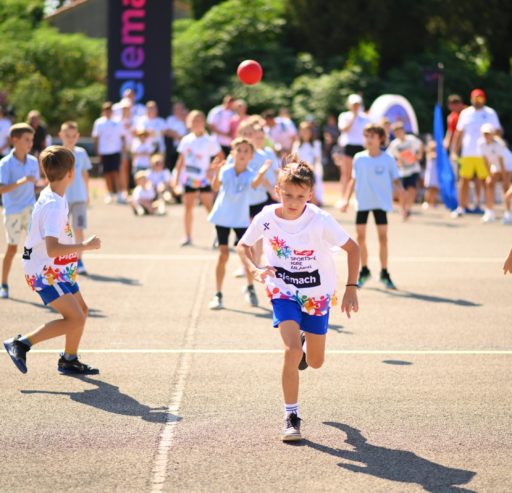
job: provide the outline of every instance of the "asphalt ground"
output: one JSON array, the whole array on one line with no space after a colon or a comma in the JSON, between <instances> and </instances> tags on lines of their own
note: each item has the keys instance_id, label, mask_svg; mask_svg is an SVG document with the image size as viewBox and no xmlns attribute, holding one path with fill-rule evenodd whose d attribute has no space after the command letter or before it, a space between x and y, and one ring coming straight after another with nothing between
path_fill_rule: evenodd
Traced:
<instances>
[{"instance_id":1,"label":"asphalt ground","mask_svg":"<svg viewBox=\"0 0 512 493\"><path fill-rule=\"evenodd\" d=\"M259 286L260 308L247 307L241 293L245 282L232 276L238 264L234 253L230 259L225 289L226 310L211 313L206 306L214 291L214 231L201 208L196 208L194 246L180 249L182 206L170 206L166 217L135 217L125 205L105 205L101 200L100 185L96 182L88 232L102 236L103 249L84 256L90 276L79 279L80 288L91 310L80 352L84 361L101 369L100 375L80 378L60 376L55 368L63 340L46 341L28 353L28 374L19 373L4 351L0 356L0 492L264 492L268 491L341 492L512 492L512 373L511 303L512 278L503 276L501 266L512 244L512 228L497 223L482 225L476 215L453 221L444 209L417 211L406 224L395 213L390 216L390 272L399 290L388 292L378 283L377 239L373 223L368 230L373 279L360 291L360 312L349 320L336 310L332 313L324 368L301 372L300 412L305 440L297 446L280 442L283 415L280 383L281 341L272 325L270 306ZM55 317L24 284L20 259L16 259L10 279L11 300L0 300L0 339L26 332ZM355 234L353 211L343 215L331 209L333 214L351 234ZM345 259L341 254L337 262L341 288L345 279ZM2 234L0 249L6 248Z\"/></svg>"}]
</instances>

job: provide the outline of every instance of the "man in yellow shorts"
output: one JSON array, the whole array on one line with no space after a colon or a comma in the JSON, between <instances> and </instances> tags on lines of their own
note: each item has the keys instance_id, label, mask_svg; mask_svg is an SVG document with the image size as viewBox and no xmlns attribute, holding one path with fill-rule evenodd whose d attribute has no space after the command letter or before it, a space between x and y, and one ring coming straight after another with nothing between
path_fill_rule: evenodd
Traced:
<instances>
[{"instance_id":1,"label":"man in yellow shorts","mask_svg":"<svg viewBox=\"0 0 512 493\"><path fill-rule=\"evenodd\" d=\"M458 161L460 166L459 171L459 206L453 213L454 217L462 216L465 212L469 205L469 185L471 180L475 178L484 184L489 176L489 170L479 148L478 141L481 136L481 127L485 124L490 124L496 129L502 129L495 110L485 105L486 95L482 89L474 89L471 93L471 106L461 111L454 136L452 142L451 157L454 162Z\"/></svg>"}]
</instances>

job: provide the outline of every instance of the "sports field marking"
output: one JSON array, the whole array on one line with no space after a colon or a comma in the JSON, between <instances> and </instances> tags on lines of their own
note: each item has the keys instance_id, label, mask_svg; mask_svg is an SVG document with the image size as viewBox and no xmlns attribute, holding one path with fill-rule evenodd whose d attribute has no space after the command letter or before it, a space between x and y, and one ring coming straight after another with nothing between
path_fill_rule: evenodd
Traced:
<instances>
[{"instance_id":1,"label":"sports field marking","mask_svg":"<svg viewBox=\"0 0 512 493\"><path fill-rule=\"evenodd\" d=\"M172 446L176 427L179 421L178 416L184 392L186 381L191 365L191 352L182 352L177 365L174 388L175 389L168 407L168 416L161 433L152 471L151 482L151 492L154 493L163 491L167 472L170 450ZM190 320L185 332L184 341L184 346L192 346L199 321L201 309L204 303L206 288L207 273L209 270L206 265L201 274L197 290L197 295L192 310Z\"/></svg>"},{"instance_id":2,"label":"sports field marking","mask_svg":"<svg viewBox=\"0 0 512 493\"><path fill-rule=\"evenodd\" d=\"M100 354L202 354L233 354L237 355L248 354L282 354L283 349L222 349L180 348L174 349L170 348L168 349L81 349L79 353ZM372 350L353 350L334 350L326 350L326 354L335 355L512 355L512 350L411 350L407 349L401 350L386 349ZM60 353L63 349L33 349L30 353L51 354ZM194 322L197 324L197 317Z\"/></svg>"}]
</instances>

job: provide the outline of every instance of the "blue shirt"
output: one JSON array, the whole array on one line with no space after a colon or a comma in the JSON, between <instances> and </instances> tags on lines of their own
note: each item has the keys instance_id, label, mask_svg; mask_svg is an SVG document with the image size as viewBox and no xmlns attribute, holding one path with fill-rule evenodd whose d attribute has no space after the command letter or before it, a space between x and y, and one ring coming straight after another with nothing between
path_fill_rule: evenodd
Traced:
<instances>
[{"instance_id":1,"label":"blue shirt","mask_svg":"<svg viewBox=\"0 0 512 493\"><path fill-rule=\"evenodd\" d=\"M259 185L256 189L251 188L250 193L249 206L260 204L267 201L268 198L266 189L263 185ZM256 174L263 165L268 158L264 152L257 150L254 154L251 160L248 165L248 168ZM232 156L230 155L227 160L227 165L232 165L234 161ZM267 172L265 176L268 179L270 172Z\"/></svg>"},{"instance_id":2,"label":"blue shirt","mask_svg":"<svg viewBox=\"0 0 512 493\"><path fill-rule=\"evenodd\" d=\"M384 151L379 156L371 157L367 151L357 153L354 157L352 175L355 180L355 191L358 211L380 209L388 212L392 211L392 201L393 181L399 178L399 172L395 159Z\"/></svg>"},{"instance_id":3,"label":"blue shirt","mask_svg":"<svg viewBox=\"0 0 512 493\"><path fill-rule=\"evenodd\" d=\"M251 184L257 174L248 168L238 175L236 174L234 164L227 164L220 171L219 179L221 182L221 186L208 220L215 225L232 228L245 228L249 226L250 222L249 212Z\"/></svg>"},{"instance_id":4,"label":"blue shirt","mask_svg":"<svg viewBox=\"0 0 512 493\"><path fill-rule=\"evenodd\" d=\"M90 160L85 149L76 146L73 151L75 158L75 174L73 182L67 187L65 194L68 203L85 202L87 201L87 190L83 175L83 171L89 171L92 167Z\"/></svg>"},{"instance_id":5,"label":"blue shirt","mask_svg":"<svg viewBox=\"0 0 512 493\"><path fill-rule=\"evenodd\" d=\"M36 180L40 180L40 174L38 161L33 155L27 155L24 163L20 162L14 155L14 149L9 154L0 160L0 183L3 185L9 185L14 183L26 176L33 176ZM4 214L6 215L19 213L25 209L35 204L35 184L28 182L3 195Z\"/></svg>"}]
</instances>

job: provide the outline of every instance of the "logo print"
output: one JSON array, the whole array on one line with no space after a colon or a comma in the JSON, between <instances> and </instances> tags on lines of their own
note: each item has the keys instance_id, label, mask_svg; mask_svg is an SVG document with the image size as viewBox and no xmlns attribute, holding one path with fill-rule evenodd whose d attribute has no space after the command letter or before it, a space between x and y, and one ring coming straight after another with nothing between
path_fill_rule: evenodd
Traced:
<instances>
[{"instance_id":1,"label":"logo print","mask_svg":"<svg viewBox=\"0 0 512 493\"><path fill-rule=\"evenodd\" d=\"M264 226L264 231L266 231L270 229L270 224L271 223L267 222L263 224Z\"/></svg>"},{"instance_id":2,"label":"logo print","mask_svg":"<svg viewBox=\"0 0 512 493\"><path fill-rule=\"evenodd\" d=\"M299 256L311 257L314 253L314 250L303 250L297 251L299 250L293 250L294 255Z\"/></svg>"},{"instance_id":3,"label":"logo print","mask_svg":"<svg viewBox=\"0 0 512 493\"><path fill-rule=\"evenodd\" d=\"M292 255L292 251L290 247L286 245L285 241L280 239L276 236L270 240L270 243L274 251L279 258L283 258L287 259L288 258Z\"/></svg>"}]
</instances>

